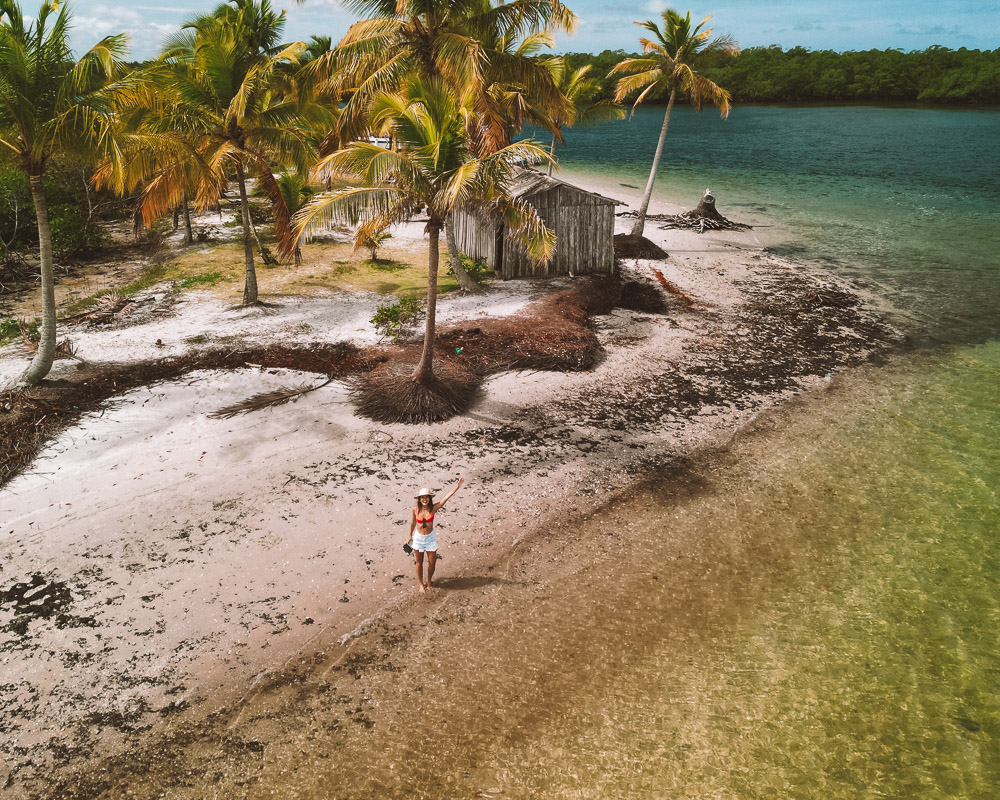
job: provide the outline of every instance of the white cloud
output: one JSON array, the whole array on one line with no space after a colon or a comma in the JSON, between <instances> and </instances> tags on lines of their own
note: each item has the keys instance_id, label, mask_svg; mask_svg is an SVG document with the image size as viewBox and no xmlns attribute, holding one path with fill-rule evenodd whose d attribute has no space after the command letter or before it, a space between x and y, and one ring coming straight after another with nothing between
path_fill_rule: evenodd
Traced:
<instances>
[{"instance_id":1,"label":"white cloud","mask_svg":"<svg viewBox=\"0 0 1000 800\"><path fill-rule=\"evenodd\" d=\"M178 29L179 25L152 21L145 17L134 7L97 5L90 8L86 14L78 14L73 17L73 26L72 37L77 51L84 51L104 37L121 33L129 34L130 58L141 59L150 57L158 51L164 38Z\"/></svg>"}]
</instances>

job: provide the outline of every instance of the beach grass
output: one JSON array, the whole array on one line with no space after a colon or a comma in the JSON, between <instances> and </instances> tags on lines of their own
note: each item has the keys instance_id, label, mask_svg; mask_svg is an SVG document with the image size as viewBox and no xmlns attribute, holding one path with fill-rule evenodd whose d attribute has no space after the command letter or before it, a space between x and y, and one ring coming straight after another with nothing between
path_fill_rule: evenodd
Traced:
<instances>
[{"instance_id":1,"label":"beach grass","mask_svg":"<svg viewBox=\"0 0 1000 800\"><path fill-rule=\"evenodd\" d=\"M335 291L369 292L398 297L422 297L426 294L427 278L426 251L421 247L398 247L392 256L373 260L354 250L349 243L320 240L302 246L302 264L297 267L290 263L266 266L257 260L258 280L263 294L307 295ZM161 283L172 282L174 290L187 291L192 290L207 291L224 300L230 300L241 292L244 279L244 255L242 242L227 242L193 247L175 253L169 261L151 266L143 275L117 290L122 296L130 296ZM62 310L62 315L71 316L86 312L113 289L107 288L76 300ZM459 288L454 276L442 270L438 283L438 292L442 294Z\"/></svg>"}]
</instances>

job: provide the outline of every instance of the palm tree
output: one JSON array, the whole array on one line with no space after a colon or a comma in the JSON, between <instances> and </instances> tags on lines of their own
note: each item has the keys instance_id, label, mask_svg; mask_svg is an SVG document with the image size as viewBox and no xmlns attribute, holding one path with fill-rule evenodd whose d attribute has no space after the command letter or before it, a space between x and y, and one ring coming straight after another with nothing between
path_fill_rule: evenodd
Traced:
<instances>
[{"instance_id":1,"label":"palm tree","mask_svg":"<svg viewBox=\"0 0 1000 800\"><path fill-rule=\"evenodd\" d=\"M554 97L557 93L546 70L527 55L511 51L510 44L539 31L574 31L577 17L559 0L510 0L502 3L489 0L344 0L347 8L368 17L352 26L338 47L342 81L353 91L342 118L344 125L354 125L353 134L362 132L369 102L378 94L399 89L414 74L426 79L443 79L457 96L469 92L477 114L476 125L481 141L477 146L483 154L509 144L509 127L487 90L498 75Z\"/></svg>"},{"instance_id":2,"label":"palm tree","mask_svg":"<svg viewBox=\"0 0 1000 800\"><path fill-rule=\"evenodd\" d=\"M698 112L706 101L718 107L724 119L730 111L730 93L694 70L705 61L722 56L739 55L739 45L729 36L711 37L714 29L702 27L713 17L707 16L692 29L690 10L684 18L671 8L662 13L662 29L653 21L635 22L653 33L654 39L639 38L646 56L642 58L627 58L612 68L608 75L625 74L616 85L615 99L618 103L634 91L642 90L633 106L633 110L654 91L669 89L669 98L652 166L636 221L631 232L632 236L641 236L672 111L678 91L687 93L692 104Z\"/></svg>"},{"instance_id":3,"label":"palm tree","mask_svg":"<svg viewBox=\"0 0 1000 800\"><path fill-rule=\"evenodd\" d=\"M594 102L593 97L600 88L600 81L587 76L592 65L584 65L575 70L571 69L563 57L553 57L543 61L553 75L554 82L566 101L562 106L547 113L545 109L541 109L540 122L553 133L549 156L553 159L548 166L548 175L552 174L557 139L562 140L562 129L578 123L584 125L607 121L623 119L625 115L622 107L606 100Z\"/></svg>"},{"instance_id":4,"label":"palm tree","mask_svg":"<svg viewBox=\"0 0 1000 800\"><path fill-rule=\"evenodd\" d=\"M198 202L202 207L219 202L226 175L234 173L239 191L246 270L243 305L253 305L259 302L246 178L254 176L271 199L280 251L286 257L294 254L289 211L271 167L275 161L306 172L314 155L311 143L320 127L327 128L333 123L333 115L303 96L282 96L278 93L280 65L295 64L306 45L298 41L272 54L264 53L259 29L240 24L241 15L228 14L196 20L197 26L172 37L159 63L150 70L150 78L162 93L176 92L178 100L170 115L147 122L147 131L163 134L171 132L197 139L197 150L214 180L205 178L200 181ZM155 217L169 209L153 204L147 213Z\"/></svg>"},{"instance_id":5,"label":"palm tree","mask_svg":"<svg viewBox=\"0 0 1000 800\"><path fill-rule=\"evenodd\" d=\"M28 178L38 226L43 315L39 347L27 370L16 380L16 385L32 386L45 377L51 368L55 353L56 325L52 247L43 179L48 161L58 153L77 152L92 160L110 146L111 101L108 90L113 81L125 73L120 59L125 53L126 35L108 36L75 61L67 39L71 16L64 6L60 11L55 3L43 2L33 22L27 28L21 10L13 0L0 0L0 145L11 153Z\"/></svg>"},{"instance_id":6,"label":"palm tree","mask_svg":"<svg viewBox=\"0 0 1000 800\"><path fill-rule=\"evenodd\" d=\"M398 151L359 141L320 160L316 171L329 171L358 181L361 187L317 194L295 218L295 230L300 234L332 222L356 224L355 240L357 248L391 226L409 219L423 206L428 216L425 230L429 234L426 327L421 357L412 377L418 383L426 385L432 381L440 234L451 211L458 206L480 208L482 213L502 216L505 226L534 259L547 262L554 250L555 238L531 206L510 196L507 190L518 162L545 160L545 153L532 142L519 142L482 157L476 154L469 134L471 109L458 101L443 79L411 78L400 92L376 96L371 106L372 126L380 130L392 129Z\"/></svg>"}]
</instances>

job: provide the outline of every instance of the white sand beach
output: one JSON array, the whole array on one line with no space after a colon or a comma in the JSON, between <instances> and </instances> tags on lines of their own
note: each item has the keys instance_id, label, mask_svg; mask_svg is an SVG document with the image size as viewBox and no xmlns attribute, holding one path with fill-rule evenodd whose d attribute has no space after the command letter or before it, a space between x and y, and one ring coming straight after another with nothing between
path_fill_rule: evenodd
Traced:
<instances>
[{"instance_id":1,"label":"white sand beach","mask_svg":"<svg viewBox=\"0 0 1000 800\"><path fill-rule=\"evenodd\" d=\"M759 412L828 380L828 372L864 356L873 343L841 320L837 347L822 353L823 375L805 358L801 375L742 387L716 386L706 365L756 341L799 336L794 319L762 327L750 311L765 298L796 297L821 289L852 291L825 274L768 256L755 232L698 235L648 224L646 234L670 254L664 262L629 261L622 266L633 280L657 283L656 273L696 302L693 308L674 303L666 316L619 309L592 321L606 355L594 370L576 373L506 373L486 381L481 398L466 415L435 425L383 425L355 416L345 383L337 381L287 404L228 419L211 419L207 413L272 388L322 381L313 374L263 368L193 372L180 379L129 391L68 429L42 451L32 467L0 490L0 589L36 580L56 610L5 636L1 783L13 798L29 797L53 773L115 758L154 741L168 720L199 719L239 702L293 660L342 647L379 620L416 613L457 589L440 588L418 596L412 562L403 552L414 490L424 484L443 494L462 475L467 483L436 520L441 552L438 580L473 575L508 556L528 536L571 536L558 521L594 509L628 488L655 464L725 442ZM209 345L301 341L376 343L369 319L378 301L375 295L278 298L271 310L233 311L215 299L191 291L169 314L129 328L73 332L78 355L89 362L127 362ZM440 298L438 323L517 314L567 279L495 283L485 296ZM692 404L667 413L668 387L681 376ZM0 380L20 367L25 357L8 350L0 354ZM646 415L626 413L662 393ZM627 200L618 188L594 185L587 188ZM52 377L76 368L73 361L60 361ZM866 321L878 318L871 308L859 312Z\"/></svg>"}]
</instances>

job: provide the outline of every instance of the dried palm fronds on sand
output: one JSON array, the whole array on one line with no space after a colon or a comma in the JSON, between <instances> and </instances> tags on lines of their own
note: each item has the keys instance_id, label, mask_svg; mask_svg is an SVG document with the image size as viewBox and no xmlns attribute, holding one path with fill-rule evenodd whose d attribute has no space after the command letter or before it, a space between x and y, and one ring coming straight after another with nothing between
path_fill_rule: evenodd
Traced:
<instances>
[{"instance_id":1,"label":"dried palm fronds on sand","mask_svg":"<svg viewBox=\"0 0 1000 800\"><path fill-rule=\"evenodd\" d=\"M298 399L308 393L328 385L334 378L330 378L317 385L303 384L297 387L283 387L270 392L260 393L252 396L243 402L222 408L208 414L209 418L224 419L231 418L240 414L262 409L281 405Z\"/></svg>"},{"instance_id":2,"label":"dried palm fronds on sand","mask_svg":"<svg viewBox=\"0 0 1000 800\"><path fill-rule=\"evenodd\" d=\"M33 354L38 351L39 343L35 338L27 323L22 319L18 319L18 325L21 338L21 345L28 354ZM54 352L54 359L74 359L82 363L83 360L76 353L76 348L68 337L57 343Z\"/></svg>"}]
</instances>

